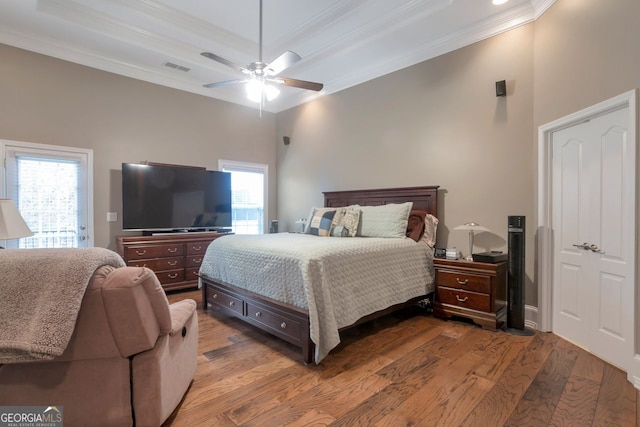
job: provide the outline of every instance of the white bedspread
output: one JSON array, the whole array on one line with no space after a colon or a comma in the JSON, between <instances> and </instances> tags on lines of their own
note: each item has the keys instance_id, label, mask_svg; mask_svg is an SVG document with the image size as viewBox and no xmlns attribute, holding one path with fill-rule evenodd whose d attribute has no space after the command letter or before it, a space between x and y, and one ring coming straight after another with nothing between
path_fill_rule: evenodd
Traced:
<instances>
[{"instance_id":1,"label":"white bedspread","mask_svg":"<svg viewBox=\"0 0 640 427\"><path fill-rule=\"evenodd\" d=\"M323 237L292 233L280 233L260 235L232 235L219 238L210 244L200 270L202 275L305 309L309 312L311 338L315 345L315 362L319 363L340 341L338 330L353 323L361 317L433 291L433 250L423 241L417 242L408 238L345 238Z\"/></svg>"}]
</instances>

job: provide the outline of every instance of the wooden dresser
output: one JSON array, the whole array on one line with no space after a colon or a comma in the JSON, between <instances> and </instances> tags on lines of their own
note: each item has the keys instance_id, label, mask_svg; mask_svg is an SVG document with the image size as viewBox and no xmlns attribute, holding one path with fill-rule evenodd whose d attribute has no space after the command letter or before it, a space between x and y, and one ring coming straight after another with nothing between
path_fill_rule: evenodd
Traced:
<instances>
[{"instance_id":1,"label":"wooden dresser","mask_svg":"<svg viewBox=\"0 0 640 427\"><path fill-rule=\"evenodd\" d=\"M181 233L146 236L117 236L117 251L129 266L147 267L155 272L165 290L173 290L197 287L199 269L207 247L215 239L226 234L211 232L199 232L195 233Z\"/></svg>"},{"instance_id":2,"label":"wooden dresser","mask_svg":"<svg viewBox=\"0 0 640 427\"><path fill-rule=\"evenodd\" d=\"M507 281L508 269L506 261L496 264L457 260L439 259L434 259L436 292L434 307L434 316L445 319L455 316L465 317L486 328L493 330L501 328L506 320L507 302Z\"/></svg>"}]
</instances>

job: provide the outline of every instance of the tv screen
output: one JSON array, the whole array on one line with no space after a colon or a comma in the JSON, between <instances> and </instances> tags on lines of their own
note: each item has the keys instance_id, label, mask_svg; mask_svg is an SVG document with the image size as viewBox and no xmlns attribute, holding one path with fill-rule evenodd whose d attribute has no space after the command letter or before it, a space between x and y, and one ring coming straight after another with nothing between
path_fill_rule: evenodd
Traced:
<instances>
[{"instance_id":1,"label":"tv screen","mask_svg":"<svg viewBox=\"0 0 640 427\"><path fill-rule=\"evenodd\" d=\"M187 167L122 163L123 215L123 229L147 231L162 230L213 230L221 228L231 227L231 173Z\"/></svg>"}]
</instances>

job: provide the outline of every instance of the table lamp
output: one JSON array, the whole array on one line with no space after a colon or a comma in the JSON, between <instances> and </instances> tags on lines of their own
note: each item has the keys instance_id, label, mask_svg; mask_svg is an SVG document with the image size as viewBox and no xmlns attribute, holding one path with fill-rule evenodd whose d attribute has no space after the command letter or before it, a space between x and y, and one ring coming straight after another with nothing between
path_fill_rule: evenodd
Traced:
<instances>
[{"instance_id":1,"label":"table lamp","mask_svg":"<svg viewBox=\"0 0 640 427\"><path fill-rule=\"evenodd\" d=\"M29 228L20 214L17 208L11 199L0 199L0 240L16 239L20 238L33 236L34 234Z\"/></svg>"},{"instance_id":2,"label":"table lamp","mask_svg":"<svg viewBox=\"0 0 640 427\"><path fill-rule=\"evenodd\" d=\"M473 250L473 241L475 232L490 231L490 230L474 222L469 222L462 225L455 227L454 230L468 230L469 234L469 253L465 260L469 261L473 260L472 254Z\"/></svg>"},{"instance_id":3,"label":"table lamp","mask_svg":"<svg viewBox=\"0 0 640 427\"><path fill-rule=\"evenodd\" d=\"M306 228L307 219L305 218L300 218L302 219L298 219L295 223L296 225L300 225L301 230L300 233L304 233Z\"/></svg>"}]
</instances>

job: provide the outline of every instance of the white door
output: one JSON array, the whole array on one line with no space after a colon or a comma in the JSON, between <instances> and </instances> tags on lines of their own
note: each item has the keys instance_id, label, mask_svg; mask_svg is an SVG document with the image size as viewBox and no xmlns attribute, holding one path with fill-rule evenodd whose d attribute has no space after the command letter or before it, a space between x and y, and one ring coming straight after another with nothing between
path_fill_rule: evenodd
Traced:
<instances>
[{"instance_id":1,"label":"white door","mask_svg":"<svg viewBox=\"0 0 640 427\"><path fill-rule=\"evenodd\" d=\"M593 118L588 121L554 132L552 136L552 217L554 246L553 269L553 300L552 331L626 371L633 354L635 227L635 143L628 140L628 107Z\"/></svg>"},{"instance_id":2,"label":"white door","mask_svg":"<svg viewBox=\"0 0 640 427\"><path fill-rule=\"evenodd\" d=\"M92 231L91 163L92 157L90 150L11 141L1 141L5 162L5 193L7 198L13 199L34 236L6 242L6 248L72 248L93 246Z\"/></svg>"}]
</instances>

